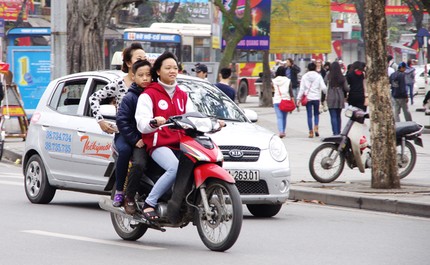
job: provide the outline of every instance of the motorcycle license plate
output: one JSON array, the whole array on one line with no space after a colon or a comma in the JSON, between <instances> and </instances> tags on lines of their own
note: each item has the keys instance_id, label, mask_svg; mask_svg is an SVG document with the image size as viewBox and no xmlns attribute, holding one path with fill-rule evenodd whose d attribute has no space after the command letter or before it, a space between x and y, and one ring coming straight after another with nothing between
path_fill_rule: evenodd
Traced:
<instances>
[{"instance_id":1,"label":"motorcycle license plate","mask_svg":"<svg viewBox=\"0 0 430 265\"><path fill-rule=\"evenodd\" d=\"M260 174L258 170L228 170L229 174L237 181L259 181L260 179Z\"/></svg>"}]
</instances>

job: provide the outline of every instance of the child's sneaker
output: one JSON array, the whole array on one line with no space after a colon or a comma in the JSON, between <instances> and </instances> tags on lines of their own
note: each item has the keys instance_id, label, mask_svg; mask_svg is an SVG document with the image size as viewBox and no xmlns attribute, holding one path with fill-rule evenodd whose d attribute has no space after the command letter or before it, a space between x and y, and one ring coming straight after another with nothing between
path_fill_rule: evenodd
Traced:
<instances>
[{"instance_id":1,"label":"child's sneaker","mask_svg":"<svg viewBox=\"0 0 430 265\"><path fill-rule=\"evenodd\" d=\"M124 199L124 195L121 193L116 193L114 197L114 199L112 205L115 207L120 207L122 204Z\"/></svg>"}]
</instances>

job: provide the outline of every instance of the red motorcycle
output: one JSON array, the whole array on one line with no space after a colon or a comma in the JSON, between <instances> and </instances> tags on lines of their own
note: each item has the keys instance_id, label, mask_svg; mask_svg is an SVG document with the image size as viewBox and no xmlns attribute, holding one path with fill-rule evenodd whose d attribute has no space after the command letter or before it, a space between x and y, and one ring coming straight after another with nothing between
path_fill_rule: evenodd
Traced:
<instances>
[{"instance_id":1,"label":"red motorcycle","mask_svg":"<svg viewBox=\"0 0 430 265\"><path fill-rule=\"evenodd\" d=\"M200 237L203 242L211 251L225 251L234 245L240 233L243 218L241 198L233 178L226 170L222 168L223 156L217 145L205 133L215 132L219 130L219 124L211 119L197 112L170 117L160 128L168 126L171 130L182 130L184 134L180 141L179 166L175 183L171 192L160 199L157 206L158 219L149 221L143 217L142 213L144 201L157 179L162 173L158 165L150 165L146 177L142 178L139 192L135 197L137 212L133 215L128 215L122 207L112 207L112 201L114 190L110 199L105 197L100 200L99 204L101 208L110 212L113 225L118 235L125 240L136 240L143 236L148 228L156 229L164 232L166 227L174 227L181 228L191 223L196 226Z\"/></svg>"}]
</instances>

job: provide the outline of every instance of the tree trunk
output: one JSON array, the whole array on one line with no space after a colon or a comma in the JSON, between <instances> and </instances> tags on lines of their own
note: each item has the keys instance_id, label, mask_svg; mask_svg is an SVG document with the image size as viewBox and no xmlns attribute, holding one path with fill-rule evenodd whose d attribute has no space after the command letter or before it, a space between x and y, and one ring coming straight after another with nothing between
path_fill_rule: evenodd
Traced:
<instances>
[{"instance_id":1,"label":"tree trunk","mask_svg":"<svg viewBox=\"0 0 430 265\"><path fill-rule=\"evenodd\" d=\"M214 0L214 5L218 6L223 16L223 30L222 28L223 39L227 42L219 65L219 69L226 67L229 67L231 62L233 62L237 44L239 43L242 38L246 35L249 29L251 22L250 0L246 0L244 15L241 19L237 19L235 15L238 0L232 0L231 7L228 11L223 4L222 0Z\"/></svg>"},{"instance_id":2,"label":"tree trunk","mask_svg":"<svg viewBox=\"0 0 430 265\"><path fill-rule=\"evenodd\" d=\"M366 40L366 63L367 69L366 74L367 86L367 90L370 96L371 130L372 156L372 180L371 187L383 189L400 188L400 183L397 170L394 121L387 73L386 54L386 48L387 26L385 14L385 0L366 0L365 11L364 35Z\"/></svg>"},{"instance_id":3,"label":"tree trunk","mask_svg":"<svg viewBox=\"0 0 430 265\"><path fill-rule=\"evenodd\" d=\"M419 0L406 0L405 2L409 8L410 9L415 21L415 26L417 30L421 29L423 25L422 23L424 14L423 9L424 8L423 3Z\"/></svg>"},{"instance_id":4,"label":"tree trunk","mask_svg":"<svg viewBox=\"0 0 430 265\"><path fill-rule=\"evenodd\" d=\"M259 102L259 106L262 107L272 107L273 105L272 96L271 75L270 67L269 62L269 51L264 49L263 54L263 68L262 89L262 94L260 95Z\"/></svg>"},{"instance_id":5,"label":"tree trunk","mask_svg":"<svg viewBox=\"0 0 430 265\"><path fill-rule=\"evenodd\" d=\"M112 14L113 10L123 4L135 2L146 2L143 0L139 1L125 0L68 0L67 13L68 11L67 20L67 39L68 45L67 49L68 73L73 73L85 71L100 70L104 69L104 34L105 28Z\"/></svg>"},{"instance_id":6,"label":"tree trunk","mask_svg":"<svg viewBox=\"0 0 430 265\"><path fill-rule=\"evenodd\" d=\"M16 22L16 27L22 27L23 22L23 18L25 13L27 9L27 0L23 0L22 3L20 11L18 14Z\"/></svg>"},{"instance_id":7,"label":"tree trunk","mask_svg":"<svg viewBox=\"0 0 430 265\"><path fill-rule=\"evenodd\" d=\"M175 17L175 15L179 7L180 3L178 2L179 3L174 3L174 5L170 12L169 12L167 16L166 21L167 22L169 23L173 21Z\"/></svg>"},{"instance_id":8,"label":"tree trunk","mask_svg":"<svg viewBox=\"0 0 430 265\"><path fill-rule=\"evenodd\" d=\"M365 41L364 33L364 29L365 14L365 5L364 1L366 0L353 0L356 10L357 14L359 18L360 24L362 26L361 29L361 36L364 41Z\"/></svg>"}]
</instances>

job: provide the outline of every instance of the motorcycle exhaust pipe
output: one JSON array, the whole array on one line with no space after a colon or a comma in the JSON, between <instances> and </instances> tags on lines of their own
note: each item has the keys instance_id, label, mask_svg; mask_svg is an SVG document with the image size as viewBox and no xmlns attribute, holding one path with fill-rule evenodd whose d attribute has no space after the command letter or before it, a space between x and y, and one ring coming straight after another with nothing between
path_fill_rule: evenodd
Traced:
<instances>
[{"instance_id":1,"label":"motorcycle exhaust pipe","mask_svg":"<svg viewBox=\"0 0 430 265\"><path fill-rule=\"evenodd\" d=\"M133 218L133 216L127 214L124 209L123 207L115 207L112 205L112 201L110 198L106 198L102 197L99 201L99 204L100 208L109 212L120 215L124 217L131 218Z\"/></svg>"},{"instance_id":2,"label":"motorcycle exhaust pipe","mask_svg":"<svg viewBox=\"0 0 430 265\"><path fill-rule=\"evenodd\" d=\"M131 218L136 219L133 216L126 213L123 207L114 207L112 204L112 199L103 197L99 200L99 204L100 208L109 212L120 215L127 218ZM157 206L157 213L159 214L160 220L167 220L167 203L160 202Z\"/></svg>"}]
</instances>

